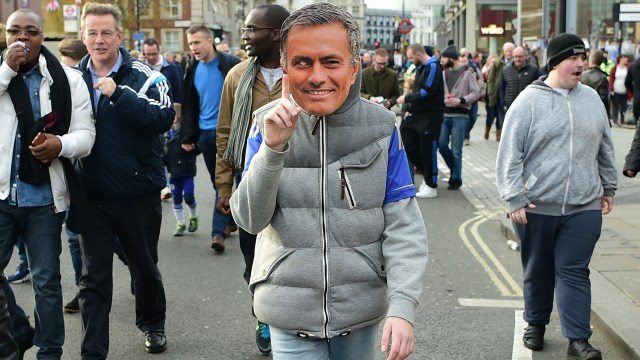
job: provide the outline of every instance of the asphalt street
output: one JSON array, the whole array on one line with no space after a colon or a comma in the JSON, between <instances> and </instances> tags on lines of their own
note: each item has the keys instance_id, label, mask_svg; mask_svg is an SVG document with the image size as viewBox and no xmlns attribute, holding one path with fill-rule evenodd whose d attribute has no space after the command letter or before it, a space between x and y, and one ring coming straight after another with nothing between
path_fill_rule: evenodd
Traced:
<instances>
[{"instance_id":1,"label":"asphalt street","mask_svg":"<svg viewBox=\"0 0 640 360\"><path fill-rule=\"evenodd\" d=\"M465 197L461 191L448 191L442 179L436 199L418 199L429 234L429 261L415 327L416 344L413 359L565 359L567 342L561 334L559 321L555 312L547 329L545 349L534 354L521 348L522 320L522 274L518 252L509 249L497 223L499 214L479 216L478 210ZM196 186L196 198L199 204L200 230L178 238L172 236L175 225L171 202L163 202L163 222L159 248L160 266L164 281L168 305L166 330L169 344L166 353L155 355L145 354L142 333L135 327L134 299L129 290L130 276L118 259L114 260L114 296L111 317L110 359L265 359L258 352L254 344L255 321L251 314L251 298L242 276L244 261L238 245L237 234L233 234L227 241L227 250L219 256L210 249L211 216L213 209L213 191L201 157ZM81 330L80 314L65 314L66 338L63 359L78 359ZM62 275L65 303L75 295L76 290L66 242L67 238L63 232ZM33 298L30 283L13 285L18 301L29 314L33 312ZM592 343L603 351L607 359L622 359L611 344L595 329ZM464 147L464 151L473 151L473 141L482 141L474 130L471 146ZM13 270L18 262L15 254L6 272ZM614 131L615 136L628 138L630 132ZM35 359L35 350L30 350L25 359ZM376 359L386 359L381 352ZM443 170L441 178L448 175Z\"/></svg>"}]
</instances>

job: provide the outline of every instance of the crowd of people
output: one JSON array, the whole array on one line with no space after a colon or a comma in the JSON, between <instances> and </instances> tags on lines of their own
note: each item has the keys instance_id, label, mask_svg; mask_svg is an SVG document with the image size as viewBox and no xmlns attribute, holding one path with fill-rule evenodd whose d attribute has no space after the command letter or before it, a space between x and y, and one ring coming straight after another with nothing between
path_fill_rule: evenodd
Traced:
<instances>
[{"instance_id":1,"label":"crowd of people","mask_svg":"<svg viewBox=\"0 0 640 360\"><path fill-rule=\"evenodd\" d=\"M6 112L0 144L5 149L0 174L0 270L5 271L15 246L21 260L14 274L0 276L0 359L19 359L35 344L38 359L61 359L64 342L64 312L79 312L83 320L81 349L66 349L85 359L106 359L109 353L109 322L113 285L113 253L129 268L136 309L135 324L144 335L144 349L157 354L167 350L165 324L167 308L158 252L163 199L172 201L176 237L201 228L195 188L196 160L201 153L210 178L213 203L210 247L223 254L227 237L237 230L245 263L243 277L251 290L257 349L280 360L312 355L321 358L374 359L378 337L389 359L404 359L413 353L413 325L427 262L427 231L416 198L437 198L439 152L449 170L448 191L463 187L462 154L478 116L479 101L486 107L484 141L489 141L493 124L499 146L496 170L498 188L521 243L525 308L524 347L542 350L555 292L563 335L569 339L567 355L577 359L601 359L601 353L591 345L589 261L602 226L602 217L612 210L617 180L610 126L623 124L628 101L634 98L634 120L640 115L640 62L621 54L614 66L602 50L588 51L578 36L560 33L549 41L545 64L533 49L506 42L499 56L472 52L451 42L443 50L415 42L406 48L406 63L397 70L391 69L388 49L360 53L360 31L355 17L329 3L311 4L291 13L280 5L260 5L248 12L242 32L243 47L233 54L227 43L215 43L210 28L195 24L185 31L190 54L164 52L158 39L145 39L141 51L124 49L120 9L114 5L89 2L82 7L82 40L65 39L59 43L59 59L44 46L42 19L29 9L16 10L7 20L0 70L0 100ZM63 307L60 273L61 233L65 223L78 293ZM9 284L32 281L35 301L34 327L18 304ZM633 178L640 169L640 135L638 131L622 174Z\"/></svg>"}]
</instances>

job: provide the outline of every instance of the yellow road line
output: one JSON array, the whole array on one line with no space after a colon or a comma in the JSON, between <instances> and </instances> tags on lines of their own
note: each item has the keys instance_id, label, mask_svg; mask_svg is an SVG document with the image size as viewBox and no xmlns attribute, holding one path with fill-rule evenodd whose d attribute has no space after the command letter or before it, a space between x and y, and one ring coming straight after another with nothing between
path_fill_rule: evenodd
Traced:
<instances>
[{"instance_id":1,"label":"yellow road line","mask_svg":"<svg viewBox=\"0 0 640 360\"><path fill-rule=\"evenodd\" d=\"M487 221L486 217L475 222L471 228L471 232L476 242L483 250L487 257L491 260L495 267L502 276L510 286L513 291L512 294L514 296L523 296L523 292L519 285L513 278L483 240L478 230L479 225Z\"/></svg>"},{"instance_id":2,"label":"yellow road line","mask_svg":"<svg viewBox=\"0 0 640 360\"><path fill-rule=\"evenodd\" d=\"M480 264L483 268L488 274L490 278L498 288L502 296L512 296L512 292L508 288L500 279L493 269L491 268L471 243L466 233L467 226L472 223L484 217L482 214L480 214L465 221L459 228L459 233L460 237L465 245L469 250L473 256Z\"/></svg>"}]
</instances>

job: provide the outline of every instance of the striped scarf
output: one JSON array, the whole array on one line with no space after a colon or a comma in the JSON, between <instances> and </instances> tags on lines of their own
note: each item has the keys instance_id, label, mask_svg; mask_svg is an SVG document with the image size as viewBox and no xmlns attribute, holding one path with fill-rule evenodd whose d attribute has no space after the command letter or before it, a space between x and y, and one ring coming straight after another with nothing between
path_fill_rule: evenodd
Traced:
<instances>
[{"instance_id":1,"label":"striped scarf","mask_svg":"<svg viewBox=\"0 0 640 360\"><path fill-rule=\"evenodd\" d=\"M252 109L252 91L254 82L257 75L260 70L260 63L258 57L252 57L247 67L241 76L235 96L229 140L223 158L231 163L235 169L244 169L243 158L251 117Z\"/></svg>"}]
</instances>

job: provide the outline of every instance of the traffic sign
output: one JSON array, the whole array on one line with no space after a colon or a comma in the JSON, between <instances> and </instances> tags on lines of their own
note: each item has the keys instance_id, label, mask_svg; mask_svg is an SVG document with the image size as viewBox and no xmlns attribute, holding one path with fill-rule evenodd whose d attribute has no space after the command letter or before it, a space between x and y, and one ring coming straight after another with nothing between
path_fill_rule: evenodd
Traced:
<instances>
[{"instance_id":1,"label":"traffic sign","mask_svg":"<svg viewBox=\"0 0 640 360\"><path fill-rule=\"evenodd\" d=\"M142 33L137 32L133 34L132 37L135 40L144 40L144 34Z\"/></svg>"},{"instance_id":2,"label":"traffic sign","mask_svg":"<svg viewBox=\"0 0 640 360\"><path fill-rule=\"evenodd\" d=\"M405 18L406 19L401 19L398 25L398 31L402 34L406 35L410 33L413 28L413 26L410 20Z\"/></svg>"},{"instance_id":3,"label":"traffic sign","mask_svg":"<svg viewBox=\"0 0 640 360\"><path fill-rule=\"evenodd\" d=\"M78 13L78 6L76 5L63 5L63 10L64 18L76 18Z\"/></svg>"}]
</instances>

